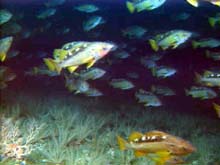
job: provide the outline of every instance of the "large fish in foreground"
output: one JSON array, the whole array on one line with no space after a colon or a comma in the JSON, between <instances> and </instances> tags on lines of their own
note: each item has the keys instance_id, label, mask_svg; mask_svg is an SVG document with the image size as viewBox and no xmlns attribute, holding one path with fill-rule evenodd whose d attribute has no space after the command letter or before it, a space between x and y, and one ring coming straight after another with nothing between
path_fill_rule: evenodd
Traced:
<instances>
[{"instance_id":1,"label":"large fish in foreground","mask_svg":"<svg viewBox=\"0 0 220 165\"><path fill-rule=\"evenodd\" d=\"M81 65L87 64L87 68L88 68L92 67L96 62L105 56L112 50L116 48L115 44L106 42L88 42L81 41L77 42L71 42L66 44L60 49L55 49L54 52L54 59L48 58L44 58L45 63L51 71L56 71L60 73L62 69L66 68L68 69L70 73L72 73Z\"/></svg>"},{"instance_id":2,"label":"large fish in foreground","mask_svg":"<svg viewBox=\"0 0 220 165\"><path fill-rule=\"evenodd\" d=\"M199 2L201 1L210 2L212 4L220 7L220 0L186 0L188 3L195 7L198 7L199 6Z\"/></svg>"},{"instance_id":3,"label":"large fish in foreground","mask_svg":"<svg viewBox=\"0 0 220 165\"><path fill-rule=\"evenodd\" d=\"M181 157L189 154L195 151L196 150L194 146L193 146L187 141L180 138L161 131L158 131L154 130L156 131L151 131L144 134L143 134L139 132L134 132L129 136L128 141L125 140L119 136L117 138L120 150L132 149L133 150L136 157L146 156L156 162L156 165L173 164L183 164L184 162L181 158ZM149 155L154 154L154 157Z\"/></svg>"}]
</instances>

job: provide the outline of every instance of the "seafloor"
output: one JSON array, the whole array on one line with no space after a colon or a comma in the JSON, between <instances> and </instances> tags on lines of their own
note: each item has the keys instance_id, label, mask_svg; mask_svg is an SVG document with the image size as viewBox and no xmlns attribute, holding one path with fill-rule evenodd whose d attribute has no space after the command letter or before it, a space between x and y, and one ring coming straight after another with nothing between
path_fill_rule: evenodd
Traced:
<instances>
[{"instance_id":1,"label":"seafloor","mask_svg":"<svg viewBox=\"0 0 220 165\"><path fill-rule=\"evenodd\" d=\"M176 112L169 113L173 110L163 108L157 109L145 109L137 104L113 101L103 98L90 98L71 95L61 90L48 89L40 90L39 88L31 89L27 86L21 90L7 89L2 92L0 116L2 127L3 135L0 140L1 145L4 141L11 140L6 138L9 133L14 141L21 141L26 145L31 148L31 153L25 157L26 164L43 165L152 165L155 163L150 161L147 157L135 158L132 150L120 151L116 139L117 135L127 138L131 132L136 131L145 132L153 130L161 130L181 137L189 141L197 148L196 152L185 158L187 164L194 165L220 165L220 129L219 120L197 114ZM2 157L1 165L13 165L17 162L12 159L5 159Z\"/></svg>"}]
</instances>

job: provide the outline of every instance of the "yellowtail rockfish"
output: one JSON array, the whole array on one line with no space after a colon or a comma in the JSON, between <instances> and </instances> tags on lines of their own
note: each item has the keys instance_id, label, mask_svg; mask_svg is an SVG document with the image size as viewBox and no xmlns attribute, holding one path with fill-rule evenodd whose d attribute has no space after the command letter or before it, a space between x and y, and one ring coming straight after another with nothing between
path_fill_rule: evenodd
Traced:
<instances>
[{"instance_id":1,"label":"yellowtail rockfish","mask_svg":"<svg viewBox=\"0 0 220 165\"><path fill-rule=\"evenodd\" d=\"M212 89L207 87L202 87L192 86L190 90L185 89L185 92L187 96L190 95L194 98L198 98L202 100L207 99L212 99L216 97L217 97L217 93Z\"/></svg>"},{"instance_id":2,"label":"yellowtail rockfish","mask_svg":"<svg viewBox=\"0 0 220 165\"><path fill-rule=\"evenodd\" d=\"M156 35L154 38L149 40L150 45L151 47L154 51L158 51L161 47L162 50L165 50L169 48L174 49L178 47L180 45L187 41L192 35L192 33L188 31L182 30L172 30L165 33Z\"/></svg>"},{"instance_id":3,"label":"yellowtail rockfish","mask_svg":"<svg viewBox=\"0 0 220 165\"><path fill-rule=\"evenodd\" d=\"M89 68L93 66L96 62L105 56L112 50L116 48L115 44L106 42L88 42L81 41L77 42L71 42L66 44L60 49L55 49L54 52L54 59L48 58L44 58L45 63L51 71L57 71L59 74L63 68L67 68L71 74L72 73L81 65L86 64L87 64L87 68Z\"/></svg>"},{"instance_id":4,"label":"yellowtail rockfish","mask_svg":"<svg viewBox=\"0 0 220 165\"><path fill-rule=\"evenodd\" d=\"M166 78L174 75L177 71L175 68L173 68L166 66L157 66L157 65L151 68L152 75L158 78Z\"/></svg>"},{"instance_id":5,"label":"yellowtail rockfish","mask_svg":"<svg viewBox=\"0 0 220 165\"><path fill-rule=\"evenodd\" d=\"M89 19L83 22L83 30L87 32L95 28L99 25L104 24L106 22L103 18L102 16L91 16Z\"/></svg>"},{"instance_id":6,"label":"yellowtail rockfish","mask_svg":"<svg viewBox=\"0 0 220 165\"><path fill-rule=\"evenodd\" d=\"M134 88L134 84L130 81L122 78L117 78L119 79L112 79L109 84L113 87L116 88L124 90L126 90Z\"/></svg>"},{"instance_id":7,"label":"yellowtail rockfish","mask_svg":"<svg viewBox=\"0 0 220 165\"><path fill-rule=\"evenodd\" d=\"M3 9L1 9L0 12L0 25L1 25L9 21L12 17L13 16L12 13L7 10Z\"/></svg>"},{"instance_id":8,"label":"yellowtail rockfish","mask_svg":"<svg viewBox=\"0 0 220 165\"><path fill-rule=\"evenodd\" d=\"M216 27L217 24L220 25L220 13L217 13L216 16L212 17L210 17L209 16L208 21L211 27L214 27L212 28Z\"/></svg>"},{"instance_id":9,"label":"yellowtail rockfish","mask_svg":"<svg viewBox=\"0 0 220 165\"><path fill-rule=\"evenodd\" d=\"M8 86L7 83L8 82L9 82L15 79L16 78L16 74L14 72L13 73L11 69L5 66L0 66L0 89L4 89Z\"/></svg>"},{"instance_id":10,"label":"yellowtail rockfish","mask_svg":"<svg viewBox=\"0 0 220 165\"><path fill-rule=\"evenodd\" d=\"M220 72L212 71L206 70L208 71L205 71L201 76L199 73L195 73L196 76L195 81L200 84L211 87L220 87Z\"/></svg>"},{"instance_id":11,"label":"yellowtail rockfish","mask_svg":"<svg viewBox=\"0 0 220 165\"><path fill-rule=\"evenodd\" d=\"M196 148L191 144L187 141L183 139L169 134L164 132L155 130L155 131L146 132L146 133L135 132L131 133L129 137L128 136L128 141L125 140L119 136L117 136L117 139L120 150L132 149L133 150L136 157L145 157L149 158L154 161L156 165L173 164L183 164L184 162L181 158L186 155L190 154L196 151Z\"/></svg>"},{"instance_id":12,"label":"yellowtail rockfish","mask_svg":"<svg viewBox=\"0 0 220 165\"><path fill-rule=\"evenodd\" d=\"M162 104L160 100L156 95L151 92L146 91L142 89L139 89L135 94L135 96L138 100L139 103L144 103L144 106L148 107L146 106L158 107L162 105Z\"/></svg>"},{"instance_id":13,"label":"yellowtail rockfish","mask_svg":"<svg viewBox=\"0 0 220 165\"><path fill-rule=\"evenodd\" d=\"M192 41L192 45L194 49L199 48L213 48L220 47L220 41L219 39L211 38L205 38L207 39L203 39L196 41Z\"/></svg>"},{"instance_id":14,"label":"yellowtail rockfish","mask_svg":"<svg viewBox=\"0 0 220 165\"><path fill-rule=\"evenodd\" d=\"M74 9L80 11L80 12L91 13L98 11L99 9L96 5L92 4L84 4L82 5L81 5L74 7Z\"/></svg>"},{"instance_id":15,"label":"yellowtail rockfish","mask_svg":"<svg viewBox=\"0 0 220 165\"><path fill-rule=\"evenodd\" d=\"M220 50L219 52L215 52L207 50L206 49L205 55L206 53L206 57L211 58L216 61L220 61Z\"/></svg>"},{"instance_id":16,"label":"yellowtail rockfish","mask_svg":"<svg viewBox=\"0 0 220 165\"><path fill-rule=\"evenodd\" d=\"M100 68L94 67L90 68L86 70L82 70L79 74L79 77L85 80L93 80L103 77L106 72L106 71Z\"/></svg>"},{"instance_id":17,"label":"yellowtail rockfish","mask_svg":"<svg viewBox=\"0 0 220 165\"><path fill-rule=\"evenodd\" d=\"M140 12L146 10L152 10L157 8L164 4L167 1L165 0L132 0L132 2L127 1L126 4L127 7L130 13L134 13L135 11Z\"/></svg>"},{"instance_id":18,"label":"yellowtail rockfish","mask_svg":"<svg viewBox=\"0 0 220 165\"><path fill-rule=\"evenodd\" d=\"M209 2L214 5L219 6L220 6L220 0L186 0L188 3L195 7L198 7L199 6L199 2L202 1Z\"/></svg>"},{"instance_id":19,"label":"yellowtail rockfish","mask_svg":"<svg viewBox=\"0 0 220 165\"><path fill-rule=\"evenodd\" d=\"M175 91L169 88L169 87L158 85L153 85L151 86L151 90L154 94L155 93L159 95L167 96L171 96L176 95Z\"/></svg>"},{"instance_id":20,"label":"yellowtail rockfish","mask_svg":"<svg viewBox=\"0 0 220 165\"><path fill-rule=\"evenodd\" d=\"M0 39L0 60L1 62L5 61L7 54L7 53L11 46L13 39L13 37L9 36L11 37L7 37Z\"/></svg>"}]
</instances>

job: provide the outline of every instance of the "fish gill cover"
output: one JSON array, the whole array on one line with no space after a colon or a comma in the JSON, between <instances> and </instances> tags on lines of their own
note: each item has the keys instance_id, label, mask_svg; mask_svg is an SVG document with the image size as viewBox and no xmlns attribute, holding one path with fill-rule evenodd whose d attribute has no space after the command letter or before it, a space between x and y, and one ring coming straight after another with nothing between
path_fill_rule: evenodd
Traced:
<instances>
[{"instance_id":1,"label":"fish gill cover","mask_svg":"<svg viewBox=\"0 0 220 165\"><path fill-rule=\"evenodd\" d=\"M182 150L178 137L171 142L174 147L168 145L166 140L160 142L139 144L135 139L143 138L145 140L152 129L156 129L189 139L194 142L199 152L188 159L193 164L219 164L219 158L212 146L217 146L215 140L219 137L220 97L220 0L75 0L1 0L0 17L0 66L1 118L1 136L0 163L9 163L14 161L21 164L29 163L36 164L42 163L47 164L76 164L80 162L76 157L76 151L70 150L71 146L82 148L82 155L84 149L95 154L90 147L96 137L95 132L88 131L89 125L80 125L80 121L61 116L78 115L91 123L86 117L87 113L94 120L101 115L105 124L98 126L96 121L94 126L100 134L99 139L109 133L109 141L104 141L103 161L112 164L136 164L151 161L157 164L176 164L185 162L185 158L176 154L170 154ZM84 137L79 137L80 133L72 135L65 143L59 144L64 148L59 152L66 152L61 159L51 157L53 153L47 154L42 152L46 148L53 148L60 134L57 122L65 126L69 120L77 122L75 130L85 128ZM116 135L124 136L135 135L133 141L118 139L119 147L134 150L134 155L128 152L122 153L117 146ZM180 131L186 122L193 123L190 127L195 127L196 133L189 129L185 133ZM107 151L114 150L118 155L107 162L105 158ZM201 142L193 140L206 133L213 135L213 142L207 142L208 136L201 137ZM205 149L201 147L202 140L210 144L210 153L202 153ZM31 124L30 132L23 132L25 125L19 123ZM86 155L91 159L82 160L86 164L91 164L92 155ZM135 113L135 125L127 126L126 123L132 122ZM192 117L192 122L180 116L184 115ZM69 126L63 131L72 132L73 128ZM101 113L99 109L109 114L109 118ZM204 160L204 155L210 155L210 160ZM46 135L52 126L55 131ZM105 128L114 129L110 134ZM43 131L45 135L33 135L41 133L38 131ZM210 126L205 126L206 121L210 121ZM11 137L15 130L12 141L6 139ZM118 124L123 126L122 130L118 129ZM149 137L153 139L157 136L153 134ZM61 106L60 112L55 110ZM162 144L164 148L156 148ZM147 159L139 160L139 156ZM211 149L215 154L212 158ZM172 121L177 125L172 127ZM75 156L67 155L73 152ZM128 159L122 158L127 154ZM44 122L51 121L50 125ZM136 130L140 133L131 133ZM169 115L173 116L171 122ZM109 149L108 142L112 144Z\"/></svg>"}]
</instances>

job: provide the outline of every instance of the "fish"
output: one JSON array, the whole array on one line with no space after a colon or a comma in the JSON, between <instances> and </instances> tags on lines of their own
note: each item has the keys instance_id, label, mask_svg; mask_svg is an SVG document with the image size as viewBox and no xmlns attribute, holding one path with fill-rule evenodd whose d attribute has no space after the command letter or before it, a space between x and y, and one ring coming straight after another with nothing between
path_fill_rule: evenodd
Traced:
<instances>
[{"instance_id":1,"label":"fish","mask_svg":"<svg viewBox=\"0 0 220 165\"><path fill-rule=\"evenodd\" d=\"M29 70L25 72L25 75L31 76L46 75L52 77L60 75L57 73L58 72L47 70L49 69L45 66L41 66L37 67L36 66L34 67Z\"/></svg>"},{"instance_id":2,"label":"fish","mask_svg":"<svg viewBox=\"0 0 220 165\"><path fill-rule=\"evenodd\" d=\"M216 97L217 97L217 93L212 89L207 87L193 86L190 89L190 90L185 89L185 92L187 96L191 95L194 98L198 98L202 100L207 99L212 99Z\"/></svg>"},{"instance_id":3,"label":"fish","mask_svg":"<svg viewBox=\"0 0 220 165\"><path fill-rule=\"evenodd\" d=\"M134 72L130 72L126 73L126 76L133 79L138 79L140 77L138 73Z\"/></svg>"},{"instance_id":4,"label":"fish","mask_svg":"<svg viewBox=\"0 0 220 165\"><path fill-rule=\"evenodd\" d=\"M0 39L0 61L3 62L4 62L7 56L7 54L11 46L13 41L13 37L11 36L7 37L5 37Z\"/></svg>"},{"instance_id":5,"label":"fish","mask_svg":"<svg viewBox=\"0 0 220 165\"><path fill-rule=\"evenodd\" d=\"M91 13L98 11L99 9L96 5L92 4L84 4L82 5L81 5L74 7L74 9L80 11L80 12Z\"/></svg>"},{"instance_id":6,"label":"fish","mask_svg":"<svg viewBox=\"0 0 220 165\"><path fill-rule=\"evenodd\" d=\"M119 50L121 51L118 51L114 53L114 57L118 58L119 59L125 59L129 57L131 55L129 53L123 50Z\"/></svg>"},{"instance_id":7,"label":"fish","mask_svg":"<svg viewBox=\"0 0 220 165\"><path fill-rule=\"evenodd\" d=\"M151 92L146 91L142 89L139 89L135 94L135 96L138 100L139 103L144 103L144 106L149 106L158 107L162 105L162 104L160 100L156 95Z\"/></svg>"},{"instance_id":8,"label":"fish","mask_svg":"<svg viewBox=\"0 0 220 165\"><path fill-rule=\"evenodd\" d=\"M220 61L220 51L218 52L214 52L207 50L206 49L205 55L206 53L206 57L211 58L215 61Z\"/></svg>"},{"instance_id":9,"label":"fish","mask_svg":"<svg viewBox=\"0 0 220 165\"><path fill-rule=\"evenodd\" d=\"M103 94L100 90L93 88L89 88L85 93L84 91L84 95L88 96L89 97L96 97L103 96Z\"/></svg>"},{"instance_id":10,"label":"fish","mask_svg":"<svg viewBox=\"0 0 220 165\"><path fill-rule=\"evenodd\" d=\"M79 41L77 42L72 42L64 44L62 48L60 49L55 49L54 52L54 59L48 58L44 58L45 63L51 71L57 71L59 74L63 68L67 68L71 74L72 73L81 65L87 64L87 69L91 67L99 60L104 57L111 51L115 49L116 49L116 45L112 43L108 42L89 42Z\"/></svg>"},{"instance_id":11,"label":"fish","mask_svg":"<svg viewBox=\"0 0 220 165\"><path fill-rule=\"evenodd\" d=\"M175 73L176 75L177 70L174 68L169 67L165 66L156 66L151 68L152 75L158 78L166 78L174 75Z\"/></svg>"},{"instance_id":12,"label":"fish","mask_svg":"<svg viewBox=\"0 0 220 165\"><path fill-rule=\"evenodd\" d=\"M203 73L203 75L198 74L200 73L195 72L195 81L200 84L210 87L220 87L220 72L216 72L207 70Z\"/></svg>"},{"instance_id":13,"label":"fish","mask_svg":"<svg viewBox=\"0 0 220 165\"><path fill-rule=\"evenodd\" d=\"M78 78L73 75L65 75L65 86L68 90L70 92L74 92L74 94L83 93L87 92L90 88L90 86L88 82L82 79Z\"/></svg>"},{"instance_id":14,"label":"fish","mask_svg":"<svg viewBox=\"0 0 220 165\"><path fill-rule=\"evenodd\" d=\"M112 79L109 84L113 87L116 88L124 90L128 90L134 88L135 87L133 83L131 81L121 78L117 78L119 79Z\"/></svg>"},{"instance_id":15,"label":"fish","mask_svg":"<svg viewBox=\"0 0 220 165\"><path fill-rule=\"evenodd\" d=\"M11 17L12 19L13 14L7 10L5 9L1 9L0 12L0 25L1 25L9 21L10 21Z\"/></svg>"},{"instance_id":16,"label":"fish","mask_svg":"<svg viewBox=\"0 0 220 165\"><path fill-rule=\"evenodd\" d=\"M21 32L22 28L21 25L17 24L19 23L13 22L8 22L2 25L0 31L1 31L1 35L4 36L9 36L14 35L20 32Z\"/></svg>"},{"instance_id":17,"label":"fish","mask_svg":"<svg viewBox=\"0 0 220 165\"><path fill-rule=\"evenodd\" d=\"M132 25L134 26L127 27L126 29L122 30L122 35L129 38L130 39L138 39L142 38L147 31L148 30L142 27L137 25Z\"/></svg>"},{"instance_id":18,"label":"fish","mask_svg":"<svg viewBox=\"0 0 220 165\"><path fill-rule=\"evenodd\" d=\"M220 105L215 103L213 103L213 107L216 113L218 118L220 118Z\"/></svg>"},{"instance_id":19,"label":"fish","mask_svg":"<svg viewBox=\"0 0 220 165\"><path fill-rule=\"evenodd\" d=\"M158 51L161 47L162 50L165 50L169 48L174 49L175 49L180 45L184 43L192 36L192 32L187 31L183 30L172 30L165 33L156 35L155 37L149 40L149 43L151 47L154 51Z\"/></svg>"},{"instance_id":20,"label":"fish","mask_svg":"<svg viewBox=\"0 0 220 165\"><path fill-rule=\"evenodd\" d=\"M39 15L38 13L36 17L39 19L45 19L52 16L56 13L57 10L54 8L50 8L43 10L39 12Z\"/></svg>"},{"instance_id":21,"label":"fish","mask_svg":"<svg viewBox=\"0 0 220 165\"><path fill-rule=\"evenodd\" d=\"M84 80L93 80L101 78L106 72L106 71L100 68L94 67L90 68L86 70L82 70L79 74L79 77Z\"/></svg>"},{"instance_id":22,"label":"fish","mask_svg":"<svg viewBox=\"0 0 220 165\"><path fill-rule=\"evenodd\" d=\"M194 49L199 48L215 48L220 46L220 41L219 39L211 38L205 38L207 39L203 39L198 41L192 41L192 45Z\"/></svg>"},{"instance_id":23,"label":"fish","mask_svg":"<svg viewBox=\"0 0 220 165\"><path fill-rule=\"evenodd\" d=\"M13 81L16 77L16 74L8 67L4 66L0 66L0 88L1 90L7 88L8 84L7 86L7 82Z\"/></svg>"},{"instance_id":24,"label":"fish","mask_svg":"<svg viewBox=\"0 0 220 165\"><path fill-rule=\"evenodd\" d=\"M131 2L129 1L126 2L126 5L130 13L134 13L135 11L140 12L144 11L145 10L149 10L147 11L153 10L163 5L166 1L167 0L132 0Z\"/></svg>"},{"instance_id":25,"label":"fish","mask_svg":"<svg viewBox=\"0 0 220 165\"><path fill-rule=\"evenodd\" d=\"M119 149L123 151L129 149L133 150L134 152L135 157L147 157L155 161L156 165L161 165L168 164L172 162L174 162L177 164L181 164L185 162L181 159L184 156L188 155L196 151L196 148L189 142L179 137L169 134L168 133L156 130L154 130L144 133L145 134L138 132L133 132L129 135L128 140L126 140L119 136L117 136L118 146L119 144ZM153 158L152 154L154 154Z\"/></svg>"},{"instance_id":26,"label":"fish","mask_svg":"<svg viewBox=\"0 0 220 165\"><path fill-rule=\"evenodd\" d=\"M169 87L158 85L152 85L151 88L151 92L155 93L159 95L168 96L172 96L176 95L175 91L169 88Z\"/></svg>"},{"instance_id":27,"label":"fish","mask_svg":"<svg viewBox=\"0 0 220 165\"><path fill-rule=\"evenodd\" d=\"M199 7L199 2L201 1L210 2L212 4L220 7L220 0L186 0L188 3L195 7Z\"/></svg>"},{"instance_id":28,"label":"fish","mask_svg":"<svg viewBox=\"0 0 220 165\"><path fill-rule=\"evenodd\" d=\"M95 28L99 25L104 24L106 22L103 18L102 16L91 16L89 19L83 22L83 30L87 32Z\"/></svg>"},{"instance_id":29,"label":"fish","mask_svg":"<svg viewBox=\"0 0 220 165\"><path fill-rule=\"evenodd\" d=\"M180 13L176 15L176 14L171 16L171 19L174 21L184 21L188 19L189 19L190 15L191 17L190 13L183 12L181 13Z\"/></svg>"},{"instance_id":30,"label":"fish","mask_svg":"<svg viewBox=\"0 0 220 165\"><path fill-rule=\"evenodd\" d=\"M220 13L217 13L216 16L212 17L209 17L208 20L209 23L212 28L215 28L217 24L220 25Z\"/></svg>"}]
</instances>

